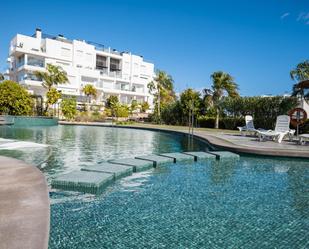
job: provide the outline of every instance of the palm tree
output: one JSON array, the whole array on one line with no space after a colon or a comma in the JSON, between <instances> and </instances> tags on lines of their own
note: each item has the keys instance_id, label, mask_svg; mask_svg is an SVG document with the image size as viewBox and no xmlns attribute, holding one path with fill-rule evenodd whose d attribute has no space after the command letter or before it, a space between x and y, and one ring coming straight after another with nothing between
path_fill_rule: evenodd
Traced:
<instances>
[{"instance_id":1,"label":"palm tree","mask_svg":"<svg viewBox=\"0 0 309 249\"><path fill-rule=\"evenodd\" d=\"M42 86L47 89L46 97L47 96L48 98L49 94L48 93L56 86L60 84L64 84L68 82L67 74L60 66L56 66L51 64L47 64L45 72L37 71L34 72L35 76L42 80ZM49 106L49 101L47 101L45 109L45 114L48 110Z\"/></svg>"},{"instance_id":2,"label":"palm tree","mask_svg":"<svg viewBox=\"0 0 309 249\"><path fill-rule=\"evenodd\" d=\"M296 68L290 71L290 76L292 80L300 81L309 80L309 61L307 60L305 60L297 65Z\"/></svg>"},{"instance_id":3,"label":"palm tree","mask_svg":"<svg viewBox=\"0 0 309 249\"><path fill-rule=\"evenodd\" d=\"M83 88L82 91L87 97L90 104L91 100L91 97L94 97L94 99L97 95L97 90L94 86L90 84L86 84Z\"/></svg>"},{"instance_id":4,"label":"palm tree","mask_svg":"<svg viewBox=\"0 0 309 249\"><path fill-rule=\"evenodd\" d=\"M156 70L156 76L154 80L148 84L149 92L155 96L155 99L157 107L157 111L158 121L160 122L161 118L160 117L160 111L162 103L164 104L173 101L175 98L175 94L173 88L173 84L174 82L171 76L166 73L166 72L158 70L157 72Z\"/></svg>"},{"instance_id":5,"label":"palm tree","mask_svg":"<svg viewBox=\"0 0 309 249\"><path fill-rule=\"evenodd\" d=\"M305 60L305 61L298 64L295 69L291 70L290 72L290 76L292 80L295 80L299 82L293 85L292 96L300 96L301 100L305 97L306 99L307 97L308 99L309 95L308 91L305 93L305 90L308 90L308 83L304 85L304 81L309 80L309 61L307 60Z\"/></svg>"},{"instance_id":6,"label":"palm tree","mask_svg":"<svg viewBox=\"0 0 309 249\"><path fill-rule=\"evenodd\" d=\"M205 89L203 90L204 94L204 102L206 102L211 106L215 108L216 114L215 127L213 127L217 129L219 128L220 106L221 101L223 97L227 94L229 97L234 98L239 96L238 90L238 86L234 81L233 77L227 73L225 73L221 71L216 71L218 72L214 72L211 76L212 81L213 79L213 85L212 83L211 89Z\"/></svg>"}]
</instances>

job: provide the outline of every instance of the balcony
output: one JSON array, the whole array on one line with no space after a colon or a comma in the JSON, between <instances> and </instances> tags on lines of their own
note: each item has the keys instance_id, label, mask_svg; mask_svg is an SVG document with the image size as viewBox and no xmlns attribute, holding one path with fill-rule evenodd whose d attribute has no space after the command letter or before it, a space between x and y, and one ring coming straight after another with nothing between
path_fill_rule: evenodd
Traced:
<instances>
[{"instance_id":1,"label":"balcony","mask_svg":"<svg viewBox=\"0 0 309 249\"><path fill-rule=\"evenodd\" d=\"M44 62L44 60L39 58L28 56L27 66L28 65L33 66L40 67L44 68L45 67Z\"/></svg>"},{"instance_id":2,"label":"balcony","mask_svg":"<svg viewBox=\"0 0 309 249\"><path fill-rule=\"evenodd\" d=\"M122 76L122 72L120 71L110 71L109 74L110 77L121 78Z\"/></svg>"}]
</instances>

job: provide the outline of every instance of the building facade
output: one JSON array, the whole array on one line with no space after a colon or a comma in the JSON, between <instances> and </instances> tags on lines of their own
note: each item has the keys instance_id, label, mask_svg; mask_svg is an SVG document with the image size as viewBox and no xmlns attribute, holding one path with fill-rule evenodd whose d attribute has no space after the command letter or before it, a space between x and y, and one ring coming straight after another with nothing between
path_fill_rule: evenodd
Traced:
<instances>
[{"instance_id":1,"label":"building facade","mask_svg":"<svg viewBox=\"0 0 309 249\"><path fill-rule=\"evenodd\" d=\"M44 71L48 63L60 66L67 72L69 83L57 86L57 89L64 95L76 96L78 100L82 100L83 96L82 89L85 84L92 84L98 91L98 96L95 102L102 103L111 95L118 96L120 102L124 104L130 104L133 100L137 100L138 104L146 101L152 106L153 97L148 92L147 84L153 80L154 74L154 64L144 61L142 56L134 55L128 52L121 52L99 44L82 40L70 40L61 35L53 36L43 34L40 29L36 29L34 36L29 36L18 34L11 40L9 51L9 78L14 81L18 82L29 90L33 94L44 96L46 90L42 86L42 81L35 76L34 71Z\"/></svg>"}]
</instances>

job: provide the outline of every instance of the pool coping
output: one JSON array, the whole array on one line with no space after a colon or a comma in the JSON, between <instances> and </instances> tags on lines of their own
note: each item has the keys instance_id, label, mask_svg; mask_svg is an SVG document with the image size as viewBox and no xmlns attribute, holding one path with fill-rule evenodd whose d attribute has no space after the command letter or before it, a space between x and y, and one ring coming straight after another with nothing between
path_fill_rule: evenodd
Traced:
<instances>
[{"instance_id":1,"label":"pool coping","mask_svg":"<svg viewBox=\"0 0 309 249\"><path fill-rule=\"evenodd\" d=\"M300 151L275 147L271 148L267 147L256 147L243 145L234 143L230 141L219 136L219 134L214 131L211 135L208 131L195 130L193 137L200 139L213 147L218 149L229 150L229 151L243 154L247 154L263 156L282 157L300 158L305 159L309 159L309 151ZM138 125L113 125L96 122L77 122L59 121L59 125L75 125L94 126L105 127L124 128L145 130L158 131L188 135L187 127L185 127L181 130L176 130L173 126L169 127L158 127L155 125L144 126ZM276 145L276 143L273 144Z\"/></svg>"},{"instance_id":2,"label":"pool coping","mask_svg":"<svg viewBox=\"0 0 309 249\"><path fill-rule=\"evenodd\" d=\"M50 225L50 206L48 186L44 175L39 169L22 161L8 157L0 156L0 171L1 175L0 190L0 239L2 248L15 249L23 248L40 249L44 249L48 248Z\"/></svg>"}]
</instances>

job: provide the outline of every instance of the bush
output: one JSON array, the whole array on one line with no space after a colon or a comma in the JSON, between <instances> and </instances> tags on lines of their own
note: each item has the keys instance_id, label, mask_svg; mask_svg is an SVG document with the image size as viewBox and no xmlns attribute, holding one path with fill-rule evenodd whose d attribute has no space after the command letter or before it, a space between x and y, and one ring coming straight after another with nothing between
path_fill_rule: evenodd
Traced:
<instances>
[{"instance_id":1,"label":"bush","mask_svg":"<svg viewBox=\"0 0 309 249\"><path fill-rule=\"evenodd\" d=\"M238 128L236 127L243 126L245 125L245 120L241 117L224 117L223 119L222 117L223 128L226 129L234 130Z\"/></svg>"},{"instance_id":2,"label":"bush","mask_svg":"<svg viewBox=\"0 0 309 249\"><path fill-rule=\"evenodd\" d=\"M75 118L77 111L76 107L77 107L76 99L74 98L66 98L68 99L63 99L61 103L61 107L62 113L67 120L73 120Z\"/></svg>"},{"instance_id":3,"label":"bush","mask_svg":"<svg viewBox=\"0 0 309 249\"><path fill-rule=\"evenodd\" d=\"M100 113L99 111L95 111L91 114L91 118L93 122L101 122L105 120L106 116L105 117L104 113Z\"/></svg>"},{"instance_id":4,"label":"bush","mask_svg":"<svg viewBox=\"0 0 309 249\"><path fill-rule=\"evenodd\" d=\"M207 128L214 128L215 121L215 117L201 116L199 117L198 118L198 123L200 127ZM222 130L224 127L224 125L222 117L219 121L219 126Z\"/></svg>"},{"instance_id":5,"label":"bush","mask_svg":"<svg viewBox=\"0 0 309 249\"><path fill-rule=\"evenodd\" d=\"M238 126L243 126L245 122L243 118L239 117L224 117L219 120L219 128L222 129L228 129L233 130L237 129ZM214 128L215 121L215 117L202 116L198 118L198 123L200 127L207 128Z\"/></svg>"},{"instance_id":6,"label":"bush","mask_svg":"<svg viewBox=\"0 0 309 249\"><path fill-rule=\"evenodd\" d=\"M287 97L278 96L274 97L241 97L232 99L230 98L225 98L221 104L220 108L221 108L226 116L240 117L244 117L246 115L252 115L254 118L254 123L256 128L272 129L274 128L277 116L287 114L289 110L294 109L297 105L297 99L293 97Z\"/></svg>"},{"instance_id":7,"label":"bush","mask_svg":"<svg viewBox=\"0 0 309 249\"><path fill-rule=\"evenodd\" d=\"M129 108L125 105L118 105L116 108L115 113L117 118L120 117L128 117L129 115Z\"/></svg>"},{"instance_id":8,"label":"bush","mask_svg":"<svg viewBox=\"0 0 309 249\"><path fill-rule=\"evenodd\" d=\"M145 113L148 109L149 110L150 107L148 102L146 101L142 103L141 106L141 112Z\"/></svg>"},{"instance_id":9,"label":"bush","mask_svg":"<svg viewBox=\"0 0 309 249\"><path fill-rule=\"evenodd\" d=\"M33 113L33 107L34 105L33 100L30 95L22 86L17 83L13 81L6 80L0 83L0 113L4 114L15 115L29 115Z\"/></svg>"},{"instance_id":10,"label":"bush","mask_svg":"<svg viewBox=\"0 0 309 249\"><path fill-rule=\"evenodd\" d=\"M168 125L181 125L186 122L183 121L183 113L180 101L176 101L164 107L161 111L161 118L164 123Z\"/></svg>"}]
</instances>

